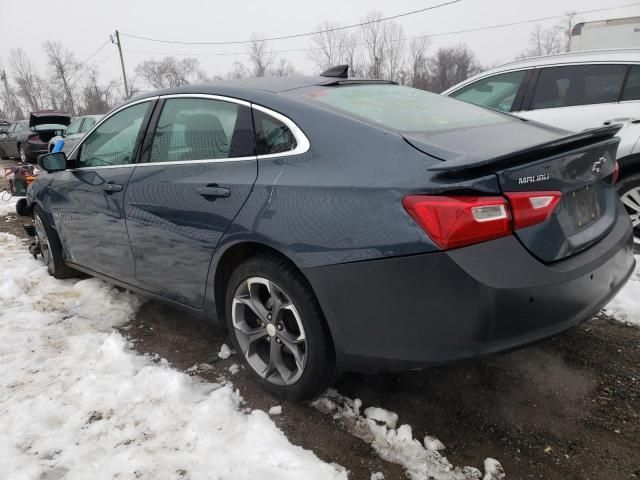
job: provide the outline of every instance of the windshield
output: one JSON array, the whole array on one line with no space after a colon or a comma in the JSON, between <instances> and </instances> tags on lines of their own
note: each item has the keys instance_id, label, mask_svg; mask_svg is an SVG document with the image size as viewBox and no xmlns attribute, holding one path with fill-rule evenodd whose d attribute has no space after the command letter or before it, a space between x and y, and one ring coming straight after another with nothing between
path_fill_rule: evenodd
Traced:
<instances>
[{"instance_id":1,"label":"windshield","mask_svg":"<svg viewBox=\"0 0 640 480\"><path fill-rule=\"evenodd\" d=\"M402 132L420 132L439 131L502 123L512 121L509 117L493 111L440 95L408 87L393 85L364 85L347 85L335 87L316 87L302 94L309 100L327 105L334 109L368 122Z\"/></svg>"}]
</instances>

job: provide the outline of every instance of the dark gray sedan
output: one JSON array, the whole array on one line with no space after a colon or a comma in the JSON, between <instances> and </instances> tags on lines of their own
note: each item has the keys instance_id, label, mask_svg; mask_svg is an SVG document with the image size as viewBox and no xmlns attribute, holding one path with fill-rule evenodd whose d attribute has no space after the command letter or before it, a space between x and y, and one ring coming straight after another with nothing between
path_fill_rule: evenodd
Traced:
<instances>
[{"instance_id":1,"label":"dark gray sedan","mask_svg":"<svg viewBox=\"0 0 640 480\"><path fill-rule=\"evenodd\" d=\"M257 380L277 395L290 398L310 397L325 389L337 369L367 371L418 368L516 348L568 329L593 315L613 297L633 272L632 227L614 190L617 126L572 134L445 97L383 81L347 79L343 68L319 77L251 80L185 87L142 95L111 111L68 155L57 153L40 157L45 173L28 190L28 208L33 211L37 237L32 252L41 253L51 274L61 278L81 271L194 312L228 329L233 344Z\"/></svg>"}]
</instances>

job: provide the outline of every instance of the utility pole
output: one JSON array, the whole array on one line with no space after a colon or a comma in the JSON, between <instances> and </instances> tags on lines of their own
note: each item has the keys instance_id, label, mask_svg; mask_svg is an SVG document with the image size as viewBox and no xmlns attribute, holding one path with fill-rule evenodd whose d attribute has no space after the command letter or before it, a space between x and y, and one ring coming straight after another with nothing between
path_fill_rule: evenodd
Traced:
<instances>
[{"instance_id":1,"label":"utility pole","mask_svg":"<svg viewBox=\"0 0 640 480\"><path fill-rule=\"evenodd\" d=\"M117 45L119 52L123 78L125 94L125 98L129 98L129 94L127 82L124 62L120 39L118 30L115 30L115 42L113 37L111 37L112 43L115 43Z\"/></svg>"}]
</instances>

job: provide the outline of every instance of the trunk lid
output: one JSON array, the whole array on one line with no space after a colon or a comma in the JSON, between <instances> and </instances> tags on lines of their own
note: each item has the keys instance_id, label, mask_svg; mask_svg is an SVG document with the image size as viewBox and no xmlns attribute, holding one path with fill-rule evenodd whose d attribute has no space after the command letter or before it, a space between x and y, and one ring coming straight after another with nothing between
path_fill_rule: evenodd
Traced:
<instances>
[{"instance_id":1,"label":"trunk lid","mask_svg":"<svg viewBox=\"0 0 640 480\"><path fill-rule=\"evenodd\" d=\"M68 126L71 122L71 116L64 112L56 110L42 110L40 111L30 112L29 127L33 128L38 126L51 125L61 125Z\"/></svg>"},{"instance_id":2,"label":"trunk lid","mask_svg":"<svg viewBox=\"0 0 640 480\"><path fill-rule=\"evenodd\" d=\"M408 137L407 141L426 153L436 156L445 161L428 168L447 177L492 173L496 175L502 192L538 192L553 191L562 193L562 198L549 218L543 222L516 230L515 235L532 254L544 262L553 262L575 254L589 247L605 236L612 227L618 213L619 203L612 179L619 139L614 136L620 126L610 126L562 136L561 131L522 124L528 134L522 141L518 127L512 128L511 134L518 132L518 137L506 135L502 137L488 128L466 135L458 133L458 143L454 143L438 134L433 149L430 144L431 138Z\"/></svg>"}]
</instances>

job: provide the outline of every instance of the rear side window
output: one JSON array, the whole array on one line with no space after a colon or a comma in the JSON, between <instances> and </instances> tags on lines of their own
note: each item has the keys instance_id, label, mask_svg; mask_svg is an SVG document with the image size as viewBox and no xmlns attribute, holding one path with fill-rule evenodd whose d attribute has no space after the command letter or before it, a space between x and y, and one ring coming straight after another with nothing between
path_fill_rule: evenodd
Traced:
<instances>
[{"instance_id":1,"label":"rear side window","mask_svg":"<svg viewBox=\"0 0 640 480\"><path fill-rule=\"evenodd\" d=\"M319 102L331 108L364 121L402 132L424 132L441 131L513 121L509 116L448 97L404 86L367 84L368 85L348 85L312 90L304 94L310 101Z\"/></svg>"},{"instance_id":2,"label":"rear side window","mask_svg":"<svg viewBox=\"0 0 640 480\"><path fill-rule=\"evenodd\" d=\"M516 71L495 75L479 80L452 93L450 96L463 101L507 112L511 110L515 99L521 84L527 72L525 71Z\"/></svg>"},{"instance_id":3,"label":"rear side window","mask_svg":"<svg viewBox=\"0 0 640 480\"><path fill-rule=\"evenodd\" d=\"M553 67L541 69L532 101L532 109L554 108L604 103L617 102L620 96L627 69L627 65L578 65L574 66Z\"/></svg>"},{"instance_id":4,"label":"rear side window","mask_svg":"<svg viewBox=\"0 0 640 480\"><path fill-rule=\"evenodd\" d=\"M621 98L622 101L631 100L640 100L640 66L636 65L631 67L627 80L623 94Z\"/></svg>"},{"instance_id":5,"label":"rear side window","mask_svg":"<svg viewBox=\"0 0 640 480\"><path fill-rule=\"evenodd\" d=\"M254 121L256 136L257 151L259 155L281 153L291 151L295 149L297 145L295 137L289 128L279 120L254 108Z\"/></svg>"},{"instance_id":6,"label":"rear side window","mask_svg":"<svg viewBox=\"0 0 640 480\"><path fill-rule=\"evenodd\" d=\"M232 102L195 98L183 98L179 99L168 99L165 103L154 134L150 162L186 161L229 158L253 155L255 148L252 140L253 134L250 121L250 110L246 107Z\"/></svg>"}]
</instances>

